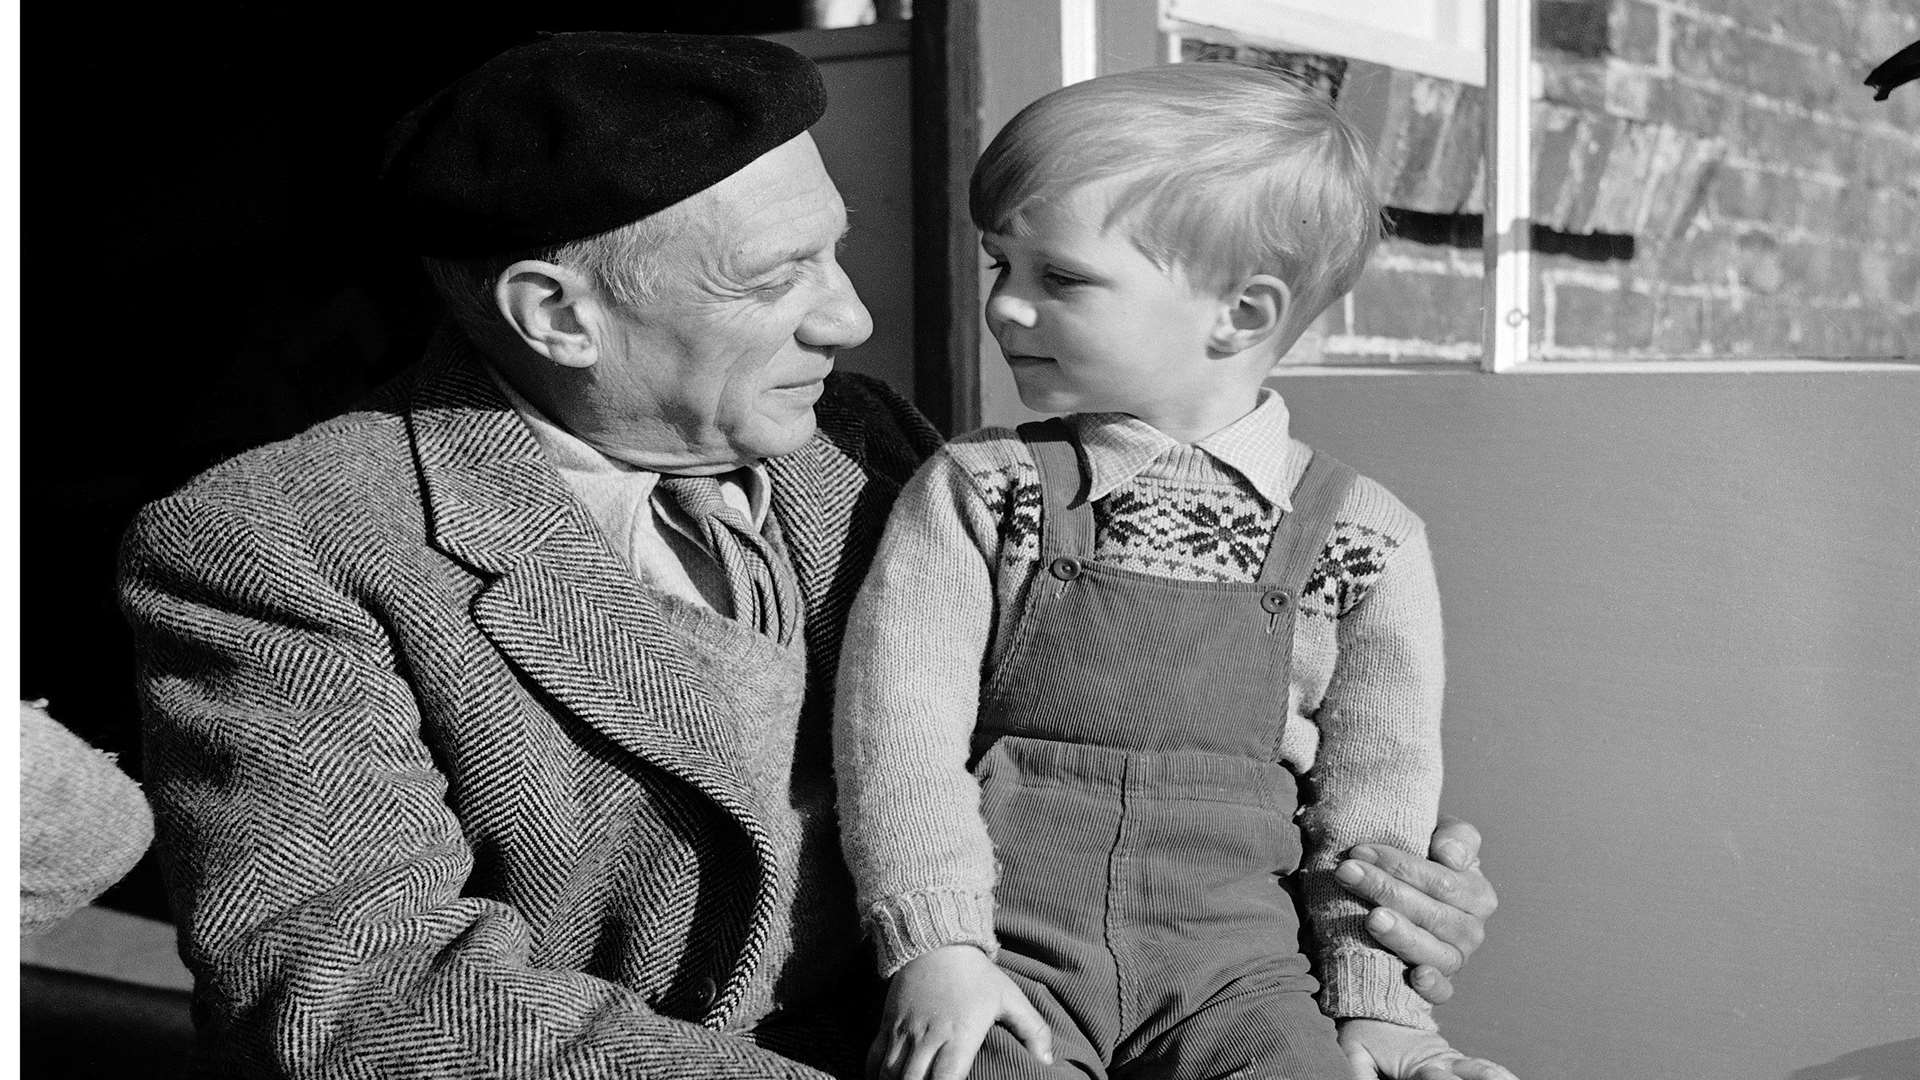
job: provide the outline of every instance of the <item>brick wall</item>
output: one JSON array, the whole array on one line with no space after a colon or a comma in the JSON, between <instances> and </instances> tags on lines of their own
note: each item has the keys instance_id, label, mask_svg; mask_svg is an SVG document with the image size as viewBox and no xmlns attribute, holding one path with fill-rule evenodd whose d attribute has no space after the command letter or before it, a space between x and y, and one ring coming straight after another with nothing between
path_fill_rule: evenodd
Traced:
<instances>
[{"instance_id":1,"label":"brick wall","mask_svg":"<svg viewBox=\"0 0 1920 1080\"><path fill-rule=\"evenodd\" d=\"M1920 35L1920 8L1897 0L1542 0L1537 8L1540 97L1534 109L1534 346L1541 360L1818 356L1920 356L1920 82L1877 102L1862 81L1872 67ZM1330 363L1472 362L1479 355L1481 259L1478 222L1485 106L1481 90L1353 61L1335 81L1341 106L1374 139L1397 229L1356 291L1325 314L1293 360ZM1213 46L1282 66L1299 66L1297 58L1234 46Z\"/></svg>"}]
</instances>

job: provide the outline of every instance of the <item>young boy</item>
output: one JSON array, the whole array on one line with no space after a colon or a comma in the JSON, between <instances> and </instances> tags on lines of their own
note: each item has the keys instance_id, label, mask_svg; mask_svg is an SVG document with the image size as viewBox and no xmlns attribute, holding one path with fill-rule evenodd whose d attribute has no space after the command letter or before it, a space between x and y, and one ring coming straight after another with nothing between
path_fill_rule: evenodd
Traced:
<instances>
[{"instance_id":1,"label":"young boy","mask_svg":"<svg viewBox=\"0 0 1920 1080\"><path fill-rule=\"evenodd\" d=\"M1420 1060L1455 1058L1393 956L1369 944L1361 907L1330 880L1342 851L1363 842L1421 851L1434 825L1440 784L1441 621L1423 523L1383 488L1289 437L1286 404L1262 383L1307 324L1353 285L1378 238L1380 214L1363 142L1327 104L1281 75L1239 65L1198 62L1107 76L1057 90L1022 111L986 150L973 175L969 206L996 272L986 316L1028 407L1065 419L961 436L930 460L902 493L848 627L838 685L835 762L845 850L890 998L870 1064L884 1076L1240 1076L1348 1080L1348 1057L1406 1076ZM1287 878L1296 868L1322 983L1312 976Z\"/></svg>"}]
</instances>

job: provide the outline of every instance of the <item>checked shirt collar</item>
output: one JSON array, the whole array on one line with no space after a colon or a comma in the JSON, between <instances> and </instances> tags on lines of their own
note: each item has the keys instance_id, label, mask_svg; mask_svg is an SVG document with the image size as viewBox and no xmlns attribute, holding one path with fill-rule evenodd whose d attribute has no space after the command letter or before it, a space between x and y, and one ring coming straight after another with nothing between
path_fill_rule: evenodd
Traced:
<instances>
[{"instance_id":1,"label":"checked shirt collar","mask_svg":"<svg viewBox=\"0 0 1920 1080\"><path fill-rule=\"evenodd\" d=\"M1270 388L1262 388L1255 410L1192 445L1214 461L1242 477L1269 506L1291 511L1291 483L1298 471L1291 461L1290 414L1282 397ZM1168 435L1127 413L1088 413L1066 417L1084 451L1091 476L1089 499L1095 502L1127 484L1182 445Z\"/></svg>"}]
</instances>

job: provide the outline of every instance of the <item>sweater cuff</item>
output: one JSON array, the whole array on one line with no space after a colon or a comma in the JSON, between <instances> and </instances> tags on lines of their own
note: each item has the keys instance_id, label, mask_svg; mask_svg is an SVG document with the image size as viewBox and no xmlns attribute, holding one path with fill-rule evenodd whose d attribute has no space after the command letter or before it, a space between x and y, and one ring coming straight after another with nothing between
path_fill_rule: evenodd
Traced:
<instances>
[{"instance_id":1,"label":"sweater cuff","mask_svg":"<svg viewBox=\"0 0 1920 1080\"><path fill-rule=\"evenodd\" d=\"M1413 991L1406 981L1407 968L1404 962L1391 954L1375 950L1340 951L1323 957L1321 969L1321 1010L1336 1020L1361 1018L1382 1020L1426 1031L1437 1030L1430 1004Z\"/></svg>"},{"instance_id":2,"label":"sweater cuff","mask_svg":"<svg viewBox=\"0 0 1920 1080\"><path fill-rule=\"evenodd\" d=\"M871 904L864 918L865 929L873 941L881 977L890 978L901 967L922 954L947 945L968 944L981 948L991 957L997 953L998 944L993 932L993 899L990 892L937 889L907 893Z\"/></svg>"}]
</instances>

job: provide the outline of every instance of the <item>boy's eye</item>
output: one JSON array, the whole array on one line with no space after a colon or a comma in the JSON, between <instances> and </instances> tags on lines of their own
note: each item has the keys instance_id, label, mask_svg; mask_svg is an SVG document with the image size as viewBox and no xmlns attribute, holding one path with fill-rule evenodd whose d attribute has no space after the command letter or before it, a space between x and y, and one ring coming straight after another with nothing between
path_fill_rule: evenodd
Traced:
<instances>
[{"instance_id":1,"label":"boy's eye","mask_svg":"<svg viewBox=\"0 0 1920 1080\"><path fill-rule=\"evenodd\" d=\"M1043 280L1053 287L1070 287L1085 284L1084 279L1055 270L1049 270L1043 276Z\"/></svg>"}]
</instances>

